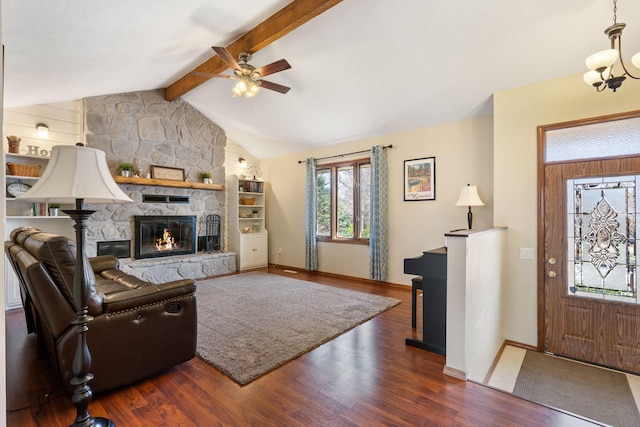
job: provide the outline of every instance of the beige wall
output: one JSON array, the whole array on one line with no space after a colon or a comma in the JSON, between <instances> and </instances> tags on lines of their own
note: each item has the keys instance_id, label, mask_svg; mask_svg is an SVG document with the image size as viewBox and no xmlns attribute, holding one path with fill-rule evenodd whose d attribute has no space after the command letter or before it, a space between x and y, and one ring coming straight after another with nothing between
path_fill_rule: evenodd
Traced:
<instances>
[{"instance_id":1,"label":"beige wall","mask_svg":"<svg viewBox=\"0 0 640 427\"><path fill-rule=\"evenodd\" d=\"M519 247L537 248L537 126L640 109L640 83L628 79L616 93L609 92L597 93L584 84L581 74L571 76L496 93L494 100L494 220L497 225L508 226L507 239L507 271L505 299L505 334L507 339L532 345L537 345L537 307L536 260L519 260Z\"/></svg>"},{"instance_id":2,"label":"beige wall","mask_svg":"<svg viewBox=\"0 0 640 427\"><path fill-rule=\"evenodd\" d=\"M492 193L493 189L492 116L446 124L299 153L260 161L268 183L267 226L269 233L269 260L276 263L277 248L282 248L282 254L277 257L278 265L304 268L304 202L305 164L298 164L298 160L304 160L309 157L321 157L368 149L374 145L394 145L388 152L389 178L389 282L410 285L410 276L403 273L403 258L420 256L423 251L444 246L444 233L453 229L466 228L466 208L454 206L461 187L469 183L478 185L480 195L487 206L474 208L474 228L493 225ZM368 274L368 246L320 242L319 247L319 271L366 278ZM436 201L403 201L403 160L436 156Z\"/></svg>"}]
</instances>

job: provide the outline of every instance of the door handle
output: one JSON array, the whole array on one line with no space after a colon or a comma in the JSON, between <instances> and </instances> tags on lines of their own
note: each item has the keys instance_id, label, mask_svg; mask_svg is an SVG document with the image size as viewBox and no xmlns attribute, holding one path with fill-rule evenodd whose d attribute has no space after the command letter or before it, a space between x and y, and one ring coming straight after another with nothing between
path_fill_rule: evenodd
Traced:
<instances>
[{"instance_id":1,"label":"door handle","mask_svg":"<svg viewBox=\"0 0 640 427\"><path fill-rule=\"evenodd\" d=\"M547 275L551 278L555 278L556 276L556 272L554 271L548 271Z\"/></svg>"},{"instance_id":2,"label":"door handle","mask_svg":"<svg viewBox=\"0 0 640 427\"><path fill-rule=\"evenodd\" d=\"M556 259L554 258L550 258L548 261L548 263L552 265L556 264Z\"/></svg>"}]
</instances>

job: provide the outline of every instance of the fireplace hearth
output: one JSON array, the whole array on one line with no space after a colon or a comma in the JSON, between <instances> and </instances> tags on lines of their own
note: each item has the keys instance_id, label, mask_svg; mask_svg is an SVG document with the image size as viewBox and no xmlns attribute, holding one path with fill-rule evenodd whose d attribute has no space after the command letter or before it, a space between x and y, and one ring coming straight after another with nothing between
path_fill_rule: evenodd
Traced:
<instances>
[{"instance_id":1,"label":"fireplace hearth","mask_svg":"<svg viewBox=\"0 0 640 427\"><path fill-rule=\"evenodd\" d=\"M196 253L197 244L196 229L196 216L134 216L134 259L152 258L191 254Z\"/></svg>"}]
</instances>

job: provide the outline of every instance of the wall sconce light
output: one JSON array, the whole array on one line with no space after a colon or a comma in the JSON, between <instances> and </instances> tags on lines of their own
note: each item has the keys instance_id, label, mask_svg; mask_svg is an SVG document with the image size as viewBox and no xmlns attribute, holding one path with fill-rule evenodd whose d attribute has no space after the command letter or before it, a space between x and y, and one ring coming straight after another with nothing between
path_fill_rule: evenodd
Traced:
<instances>
[{"instance_id":1,"label":"wall sconce light","mask_svg":"<svg viewBox=\"0 0 640 427\"><path fill-rule=\"evenodd\" d=\"M37 132L37 136L40 138L48 138L49 133L49 129L47 125L42 123L38 123L36 126Z\"/></svg>"},{"instance_id":2,"label":"wall sconce light","mask_svg":"<svg viewBox=\"0 0 640 427\"><path fill-rule=\"evenodd\" d=\"M471 186L468 184L461 189L458 201L456 202L456 206L468 206L468 212L467 216L468 224L468 228L471 229L472 227L473 216L471 206L483 206L485 205L480 198L477 191L477 186Z\"/></svg>"},{"instance_id":3,"label":"wall sconce light","mask_svg":"<svg viewBox=\"0 0 640 427\"><path fill-rule=\"evenodd\" d=\"M241 157L238 160L238 161L240 165L240 167L245 168L247 165L247 160Z\"/></svg>"}]
</instances>

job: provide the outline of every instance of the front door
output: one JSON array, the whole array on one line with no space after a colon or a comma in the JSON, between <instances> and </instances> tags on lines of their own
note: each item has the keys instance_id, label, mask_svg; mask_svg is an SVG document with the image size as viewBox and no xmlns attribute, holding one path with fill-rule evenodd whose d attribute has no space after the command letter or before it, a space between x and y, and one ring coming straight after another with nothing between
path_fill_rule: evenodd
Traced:
<instances>
[{"instance_id":1,"label":"front door","mask_svg":"<svg viewBox=\"0 0 640 427\"><path fill-rule=\"evenodd\" d=\"M636 373L640 372L640 307L637 290L637 272L636 245L639 202L636 191L640 186L640 155L623 154L613 158L600 158L576 160L542 161L541 218L543 266L538 274L542 283L542 330L544 351L588 362ZM545 144L545 137L541 136L541 144ZM640 152L640 141L636 149Z\"/></svg>"}]
</instances>

